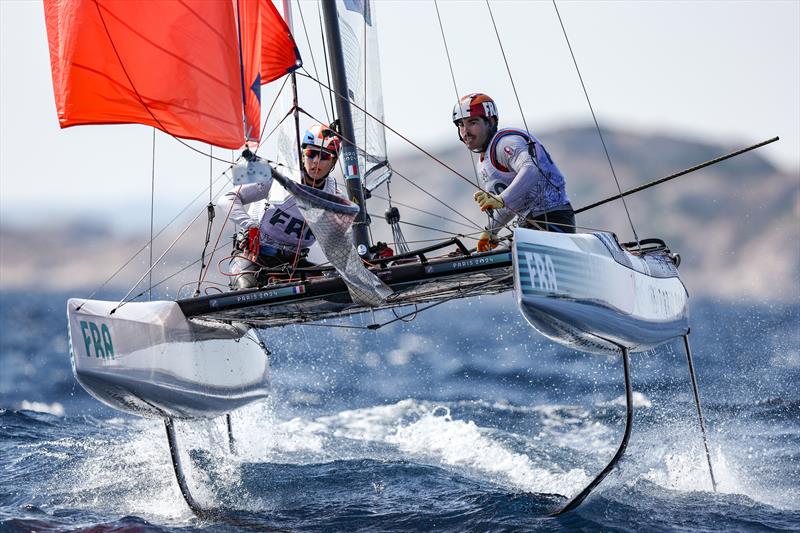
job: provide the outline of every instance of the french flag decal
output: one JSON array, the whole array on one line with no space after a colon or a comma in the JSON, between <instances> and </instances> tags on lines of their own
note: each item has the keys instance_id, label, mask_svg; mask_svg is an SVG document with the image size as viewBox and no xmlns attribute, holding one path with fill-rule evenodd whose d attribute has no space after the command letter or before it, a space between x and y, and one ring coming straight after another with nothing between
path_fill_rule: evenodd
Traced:
<instances>
[{"instance_id":1,"label":"french flag decal","mask_svg":"<svg viewBox=\"0 0 800 533\"><path fill-rule=\"evenodd\" d=\"M353 164L351 165L347 165L346 168L346 175L349 176L357 176L358 174L358 168L357 164Z\"/></svg>"},{"instance_id":2,"label":"french flag decal","mask_svg":"<svg viewBox=\"0 0 800 533\"><path fill-rule=\"evenodd\" d=\"M305 293L305 286L294 286L293 289L294 294L301 294Z\"/></svg>"}]
</instances>

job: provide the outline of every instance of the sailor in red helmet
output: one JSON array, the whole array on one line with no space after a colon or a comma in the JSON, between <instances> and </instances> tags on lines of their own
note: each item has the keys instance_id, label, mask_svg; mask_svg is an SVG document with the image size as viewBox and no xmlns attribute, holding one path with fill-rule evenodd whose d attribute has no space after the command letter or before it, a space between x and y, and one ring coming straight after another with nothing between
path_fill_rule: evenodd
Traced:
<instances>
[{"instance_id":1,"label":"sailor in red helmet","mask_svg":"<svg viewBox=\"0 0 800 533\"><path fill-rule=\"evenodd\" d=\"M575 233L574 212L566 192L564 177L542 144L531 133L518 129L498 129L498 114L495 102L488 96L482 93L471 93L461 98L453 110L452 119L458 129L459 137L469 150L480 154L477 169L484 189L475 193L474 198L479 204L481 211L490 211L493 216L478 242L478 251L488 251L496 246L496 233L515 217L519 217L519 226L556 232Z\"/></svg>"},{"instance_id":2,"label":"sailor in red helmet","mask_svg":"<svg viewBox=\"0 0 800 533\"><path fill-rule=\"evenodd\" d=\"M261 216L254 217L245 206L255 202L268 199L271 186L271 182L247 184L237 187L223 196L219 203L221 210L227 213L230 209L230 218L240 227L240 237L230 267L232 288L241 289L261 286L266 279L259 279L258 274L262 267L272 269L287 266L291 268L303 268L313 266L306 258L310 247L316 240L292 196L268 205ZM331 128L323 124L314 124L305 133L301 141L303 163L301 172L303 184L337 195L336 181L330 174L335 166L341 146L341 139Z\"/></svg>"}]
</instances>

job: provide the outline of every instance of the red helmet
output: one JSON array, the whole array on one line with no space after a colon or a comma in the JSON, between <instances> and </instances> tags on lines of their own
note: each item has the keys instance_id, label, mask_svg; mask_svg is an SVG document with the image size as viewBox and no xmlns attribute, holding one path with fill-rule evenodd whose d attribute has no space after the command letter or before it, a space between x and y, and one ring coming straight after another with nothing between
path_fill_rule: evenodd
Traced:
<instances>
[{"instance_id":1,"label":"red helmet","mask_svg":"<svg viewBox=\"0 0 800 533\"><path fill-rule=\"evenodd\" d=\"M488 95L481 93L472 93L462 97L453 109L452 118L453 122L457 125L462 119L472 117L483 117L487 118L492 117L498 118L497 108L494 101Z\"/></svg>"},{"instance_id":2,"label":"red helmet","mask_svg":"<svg viewBox=\"0 0 800 533\"><path fill-rule=\"evenodd\" d=\"M338 155L341 148L341 140L337 133L327 125L323 124L314 124L306 131L302 139L301 148L312 146L325 150Z\"/></svg>"}]
</instances>

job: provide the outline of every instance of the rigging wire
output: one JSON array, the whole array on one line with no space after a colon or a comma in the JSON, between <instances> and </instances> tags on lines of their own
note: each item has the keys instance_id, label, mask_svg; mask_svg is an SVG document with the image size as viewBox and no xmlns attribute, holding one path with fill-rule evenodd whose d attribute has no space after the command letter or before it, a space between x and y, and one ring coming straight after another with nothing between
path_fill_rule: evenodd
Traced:
<instances>
[{"instance_id":1,"label":"rigging wire","mask_svg":"<svg viewBox=\"0 0 800 533\"><path fill-rule=\"evenodd\" d=\"M559 190L561 189L553 183L550 178L549 173L545 173L540 167L535 152L534 142L530 131L527 125L526 119L507 58L491 7L488 0L485 1L496 37L512 88L523 123L525 130L528 135L527 142L532 162L541 176L553 187ZM545 224L549 224L547 211L544 214L545 220ZM577 227L571 225L568 227Z\"/></svg>"},{"instance_id":2,"label":"rigging wire","mask_svg":"<svg viewBox=\"0 0 800 533\"><path fill-rule=\"evenodd\" d=\"M173 278L178 275L189 269L201 261L201 259L197 259L182 267L178 270L167 276L156 283L153 287L157 287ZM129 299L133 301L144 295L146 291L143 291ZM213 254L226 246L225 244L218 246L215 250L212 250L212 257ZM185 284L179 288L179 292L183 287L194 284L194 281L189 283ZM212 282L204 281L204 283L210 283ZM180 296L177 293L176 296Z\"/></svg>"},{"instance_id":3,"label":"rigging wire","mask_svg":"<svg viewBox=\"0 0 800 533\"><path fill-rule=\"evenodd\" d=\"M460 225L472 229L473 227L462 222L439 215L404 203L399 202L391 198L389 194L389 198L385 198L377 194L373 193L370 195L375 198L389 202L391 208L392 203L406 208L426 214L434 217L442 219L452 223Z\"/></svg>"},{"instance_id":4,"label":"rigging wire","mask_svg":"<svg viewBox=\"0 0 800 533\"><path fill-rule=\"evenodd\" d=\"M320 10L321 0L317 2L317 8L319 20L320 32L325 63L326 71L326 80L330 83L331 78L329 65L329 61L327 53L327 41L325 36L323 19L321 9ZM330 102L331 116L335 115L335 108L332 88L325 86L328 89ZM323 88L324 84L318 84Z\"/></svg>"},{"instance_id":5,"label":"rigging wire","mask_svg":"<svg viewBox=\"0 0 800 533\"><path fill-rule=\"evenodd\" d=\"M156 136L156 128L153 128L152 144L151 171L151 191L150 214L150 230L149 253L149 266L151 272L149 278L148 300L152 302L152 279L153 257L153 242L154 220L154 199L155 177L155 158Z\"/></svg>"},{"instance_id":6,"label":"rigging wire","mask_svg":"<svg viewBox=\"0 0 800 533\"><path fill-rule=\"evenodd\" d=\"M444 46L453 85L455 96L456 106L460 99L460 94L457 87L454 71L445 34L443 27L443 23L440 14L437 0L433 1L436 12L443 44ZM475 160L475 153L467 148L466 150L469 154L472 165L471 165L475 175L475 181L473 185L480 188L477 170L477 166Z\"/></svg>"},{"instance_id":7,"label":"rigging wire","mask_svg":"<svg viewBox=\"0 0 800 533\"><path fill-rule=\"evenodd\" d=\"M304 18L301 1L296 3L298 8L305 37L307 42L313 68L316 76L318 76L318 71L315 60L315 56L313 50L313 46L311 45L309 36ZM324 93L322 87L318 86L325 114L328 119L328 123L330 123L331 114L328 109L327 104L324 97Z\"/></svg>"},{"instance_id":8,"label":"rigging wire","mask_svg":"<svg viewBox=\"0 0 800 533\"><path fill-rule=\"evenodd\" d=\"M526 119L523 110L513 78L507 58L492 11L491 7L488 0L485 1L486 5L490 15L490 17L506 68L512 88L522 119L526 132L530 134L530 130L527 125Z\"/></svg>"},{"instance_id":9,"label":"rigging wire","mask_svg":"<svg viewBox=\"0 0 800 533\"><path fill-rule=\"evenodd\" d=\"M574 64L588 105L598 134L600 138L611 172L617 187L620 199L621 199L638 248L641 249L641 244L632 219L618 179L600 127L577 62L562 19L555 0L552 0L553 5Z\"/></svg>"},{"instance_id":10,"label":"rigging wire","mask_svg":"<svg viewBox=\"0 0 800 533\"><path fill-rule=\"evenodd\" d=\"M320 80L310 75L306 69L301 67L304 72L298 72L298 75L306 77L331 91L339 97L347 101L353 107L365 113L371 118L412 146L456 175L474 187L476 186L471 180L417 144L412 141L406 136L396 130L351 100L346 96L338 93Z\"/></svg>"},{"instance_id":11,"label":"rigging wire","mask_svg":"<svg viewBox=\"0 0 800 533\"><path fill-rule=\"evenodd\" d=\"M450 171L456 176L462 179L472 187L482 191L484 190L477 186L468 178L402 134L387 124L387 123L371 114L347 97L334 91L337 96L347 101L351 106L356 108L365 113L371 118L431 159ZM327 88L333 91L328 85L310 75L306 69L301 67L304 73L297 71L298 75L306 77ZM506 207L507 210L518 217L524 216L510 208ZM403 177L401 174L395 171L394 173ZM509 224L505 224L503 227L508 228ZM463 217L461 213L456 211L459 215ZM470 220L471 223L475 223Z\"/></svg>"},{"instance_id":12,"label":"rigging wire","mask_svg":"<svg viewBox=\"0 0 800 533\"><path fill-rule=\"evenodd\" d=\"M400 223L406 225L438 232L450 235L463 237L473 235L480 232L475 232L472 234L466 234L448 231L443 229L426 226L401 220Z\"/></svg>"},{"instance_id":13,"label":"rigging wire","mask_svg":"<svg viewBox=\"0 0 800 533\"><path fill-rule=\"evenodd\" d=\"M182 216L207 190L203 189L183 208L166 224L156 233L150 241L146 243L137 251L109 277L88 296L85 300L90 300L135 259L142 251L151 246L155 238L157 238ZM214 181L216 182L225 176L224 172ZM202 211L194 218L199 217ZM155 286L154 287L158 286L158 282Z\"/></svg>"},{"instance_id":14,"label":"rigging wire","mask_svg":"<svg viewBox=\"0 0 800 533\"><path fill-rule=\"evenodd\" d=\"M261 135L259 139L258 146L260 147L269 138L269 134L265 139L264 134L266 130L267 123L282 93L290 77L285 75L284 80L273 101L264 120L264 124L261 130ZM291 113L291 109L287 115ZM232 149L232 156L234 151ZM285 120L286 116L285 118L281 120Z\"/></svg>"},{"instance_id":15,"label":"rigging wire","mask_svg":"<svg viewBox=\"0 0 800 533\"><path fill-rule=\"evenodd\" d=\"M201 210L188 224L172 242L156 261L156 263L160 262L163 257L170 251L199 218L202 214ZM127 299L133 292L141 282L149 273L151 269L142 276L119 302L116 308L110 312L113 313L117 309L126 303L144 294L144 291L128 301ZM201 259L197 259L177 272L182 272L198 262L203 260L202 256ZM211 251L210 260L213 256L221 247L217 248L215 242L215 248ZM216 198L221 194L223 189L222 188L214 194ZM166 280L162 280L154 285L155 288ZM172 278L175 274L166 278L167 279ZM224 174L217 178L217 182ZM217 243L220 241L218 236ZM221 235L222 228L221 227L220 234ZM91 299L91 295L90 297L86 299Z\"/></svg>"},{"instance_id":16,"label":"rigging wire","mask_svg":"<svg viewBox=\"0 0 800 533\"><path fill-rule=\"evenodd\" d=\"M200 255L201 263L195 296L199 296L201 285L205 277L205 272L207 272L207 264L204 260L210 239L212 230L213 222L215 215L213 199L213 151L213 145L209 145L209 159L209 202L206 207L207 209L207 222L206 233L204 241L204 245Z\"/></svg>"},{"instance_id":17,"label":"rigging wire","mask_svg":"<svg viewBox=\"0 0 800 533\"><path fill-rule=\"evenodd\" d=\"M467 217L462 213L445 202L432 193L417 184L412 180L408 178L393 168L392 169L393 175L396 175L408 182L411 185L438 202L445 207L458 215L475 227L482 230L483 228L478 224ZM313 115L302 109L300 110L313 120L317 120ZM339 134L343 139L353 144L352 140L349 139L343 135ZM385 126L387 126L378 119L375 119ZM351 102L352 106L357 104ZM370 157L375 158L371 154Z\"/></svg>"},{"instance_id":18,"label":"rigging wire","mask_svg":"<svg viewBox=\"0 0 800 533\"><path fill-rule=\"evenodd\" d=\"M201 210L192 220L180 233L160 256L158 257L157 262L160 262L163 257L171 250L178 241L192 226L202 213ZM128 297L138 286L145 277L152 272L153 268L152 265L139 279L118 303L116 307L109 313L112 314L123 305Z\"/></svg>"}]
</instances>

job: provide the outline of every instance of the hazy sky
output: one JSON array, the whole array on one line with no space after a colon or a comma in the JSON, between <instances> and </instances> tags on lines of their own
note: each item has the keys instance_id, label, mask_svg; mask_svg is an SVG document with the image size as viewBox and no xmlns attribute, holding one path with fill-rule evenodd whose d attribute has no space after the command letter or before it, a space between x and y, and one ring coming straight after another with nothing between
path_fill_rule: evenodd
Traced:
<instances>
[{"instance_id":1,"label":"hazy sky","mask_svg":"<svg viewBox=\"0 0 800 533\"><path fill-rule=\"evenodd\" d=\"M800 1L777 2L599 2L559 2L559 8L601 125L664 132L744 146L778 135L783 139L760 152L788 171L800 169ZM38 1L0 0L0 44L0 215L3 221L27 221L36 225L54 215L110 214L129 223L145 222L149 216L153 129L141 126L86 126L59 130L55 111L42 6ZM428 149L458 142L449 117L455 95L433 2L380 0L377 8L386 121ZM534 132L588 122L591 117L551 2L492 2L491 4L529 128ZM503 125L523 125L485 3L443 1L439 5L459 94L480 90L493 96L498 103ZM175 206L184 205L209 183L209 162L159 132L156 137L156 205L167 208L160 218L169 219ZM301 3L318 66L322 60L315 2ZM304 81L301 93L306 108L322 115L318 90ZM301 29L295 31L307 69L313 70L310 52ZM406 149L394 136L388 135L389 155ZM268 104L276 89L268 86L264 100Z\"/></svg>"}]
</instances>

